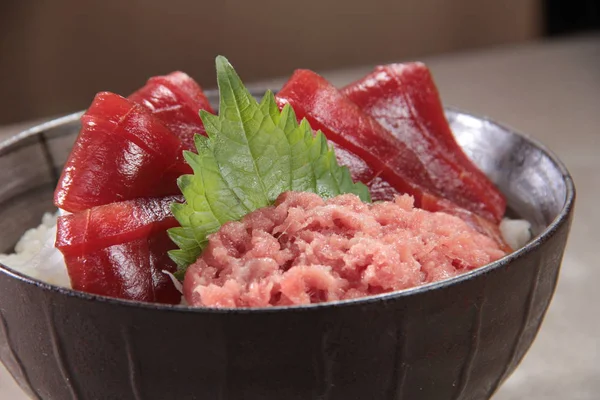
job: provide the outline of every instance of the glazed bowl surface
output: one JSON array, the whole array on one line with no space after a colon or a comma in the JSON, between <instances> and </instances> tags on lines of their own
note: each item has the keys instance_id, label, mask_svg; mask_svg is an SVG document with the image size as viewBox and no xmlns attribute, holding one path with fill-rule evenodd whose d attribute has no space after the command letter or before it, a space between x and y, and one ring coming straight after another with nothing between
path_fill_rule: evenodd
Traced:
<instances>
[{"instance_id":1,"label":"glazed bowl surface","mask_svg":"<svg viewBox=\"0 0 600 400\"><path fill-rule=\"evenodd\" d=\"M400 399L471 400L488 399L517 366L537 334L555 289L572 217L575 197L574 185L564 165L541 144L497 123L449 108L446 114L461 147L506 195L511 214L530 220L535 237L528 245L487 266L453 279L403 291L350 301L299 307L263 309L197 309L121 301L59 288L28 278L0 264L0 359L24 391L33 399L55 400L274 399L299 400ZM80 112L28 130L0 144L0 251L9 253L20 236L29 228L38 225L43 212L54 211L51 194L78 131Z\"/></svg>"}]
</instances>

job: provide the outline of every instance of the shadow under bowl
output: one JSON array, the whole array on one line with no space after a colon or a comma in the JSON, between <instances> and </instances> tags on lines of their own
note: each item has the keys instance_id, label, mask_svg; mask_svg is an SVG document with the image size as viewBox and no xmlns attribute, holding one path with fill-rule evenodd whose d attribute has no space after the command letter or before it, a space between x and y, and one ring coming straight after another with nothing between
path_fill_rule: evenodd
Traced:
<instances>
[{"instance_id":1,"label":"shadow under bowl","mask_svg":"<svg viewBox=\"0 0 600 400\"><path fill-rule=\"evenodd\" d=\"M35 399L132 399L136 400L193 399L327 399L331 400L368 399L488 399L517 366L535 338L554 291L571 222L575 196L574 184L562 163L538 143L493 122L448 108L446 113L460 145L506 195L511 211L531 222L536 238L523 248L487 266L453 279L400 292L351 301L299 307L245 310L192 309L116 300L54 287L32 279L0 265L0 359L24 391ZM43 212L53 210L52 195L57 179L79 129L79 114L74 114L22 133L0 145L0 251L9 251L26 229L38 225Z\"/></svg>"}]
</instances>

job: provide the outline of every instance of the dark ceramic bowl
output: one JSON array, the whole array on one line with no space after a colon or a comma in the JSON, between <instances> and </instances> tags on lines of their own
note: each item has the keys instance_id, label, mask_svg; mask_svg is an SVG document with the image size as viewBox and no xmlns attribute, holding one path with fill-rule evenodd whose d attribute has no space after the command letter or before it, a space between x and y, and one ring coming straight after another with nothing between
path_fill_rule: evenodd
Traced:
<instances>
[{"instance_id":1,"label":"dark ceramic bowl","mask_svg":"<svg viewBox=\"0 0 600 400\"><path fill-rule=\"evenodd\" d=\"M532 222L536 237L531 243L498 261L457 278L396 293L343 302L299 307L245 310L190 309L117 300L62 289L31 279L0 265L0 358L22 388L34 399L77 400L257 399L264 400L425 399L429 400L488 399L517 366L535 338L554 291L572 217L575 193L573 183L563 164L538 143L490 121L449 109L447 115L462 147L506 194L511 211ZM52 210L52 194L57 178L78 130L78 113L29 130L0 145L0 251L9 251L26 229L37 225L43 212Z\"/></svg>"}]
</instances>

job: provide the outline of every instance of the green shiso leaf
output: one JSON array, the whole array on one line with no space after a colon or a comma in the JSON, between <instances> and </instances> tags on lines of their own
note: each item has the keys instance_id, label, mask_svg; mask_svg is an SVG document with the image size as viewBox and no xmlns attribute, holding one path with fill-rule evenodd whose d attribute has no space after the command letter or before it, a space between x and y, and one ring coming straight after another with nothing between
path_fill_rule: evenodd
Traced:
<instances>
[{"instance_id":1,"label":"green shiso leaf","mask_svg":"<svg viewBox=\"0 0 600 400\"><path fill-rule=\"evenodd\" d=\"M178 266L177 278L182 278L187 266L196 260L207 243L207 236L215 232L226 222L240 219L256 209L272 205L278 196L285 191L300 191L317 193L326 199L344 193L354 193L367 202L371 201L368 188L361 183L353 183L348 168L338 165L333 149L329 146L323 133L319 131L314 134L308 122L303 119L299 124L292 108L286 104L280 112L273 93L266 92L260 103L250 94L229 62L221 55L215 58L220 99L219 116L203 111L199 111L208 137L195 135L195 143L198 153L185 152L184 157L193 170L193 175L183 175L178 180L179 187L185 198L185 204L172 204L172 211L181 226L168 231L170 237L179 248L168 253Z\"/></svg>"}]
</instances>

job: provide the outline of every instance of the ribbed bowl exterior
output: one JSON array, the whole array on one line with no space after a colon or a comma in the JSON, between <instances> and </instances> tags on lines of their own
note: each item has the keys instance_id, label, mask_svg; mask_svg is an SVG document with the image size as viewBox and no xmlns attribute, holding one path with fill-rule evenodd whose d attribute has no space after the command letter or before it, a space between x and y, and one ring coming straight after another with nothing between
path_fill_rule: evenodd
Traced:
<instances>
[{"instance_id":1,"label":"ribbed bowl exterior","mask_svg":"<svg viewBox=\"0 0 600 400\"><path fill-rule=\"evenodd\" d=\"M316 306L265 310L216 310L176 308L114 300L55 288L30 279L0 265L0 359L21 386L33 399L56 400L149 400L182 399L307 400L393 399L470 400L488 399L517 366L535 338L554 291L571 222L575 194L572 180L560 162L540 145L493 122L450 109L446 112L461 145L506 194L512 210L533 222L536 238L526 247L486 267L449 281L369 299ZM52 209L51 196L56 179L78 129L78 114L29 131L0 146L0 235L1 251L8 251L27 227L36 226L43 211Z\"/></svg>"}]
</instances>

